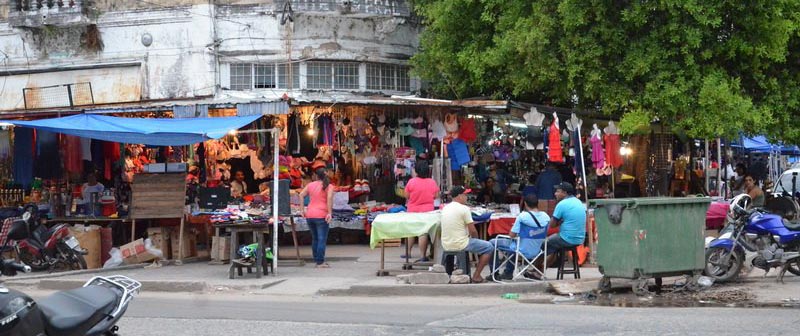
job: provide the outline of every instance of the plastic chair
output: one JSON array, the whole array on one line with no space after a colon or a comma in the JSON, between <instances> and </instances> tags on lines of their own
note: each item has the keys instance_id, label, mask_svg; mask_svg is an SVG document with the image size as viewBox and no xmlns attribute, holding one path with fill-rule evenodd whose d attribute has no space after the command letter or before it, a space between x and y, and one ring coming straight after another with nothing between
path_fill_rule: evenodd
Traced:
<instances>
[{"instance_id":1,"label":"plastic chair","mask_svg":"<svg viewBox=\"0 0 800 336\"><path fill-rule=\"evenodd\" d=\"M531 271L539 273L542 280L546 280L545 274L547 266L546 262L542 262L543 266L542 269L537 268L534 263L539 257L544 258L547 247L547 236L548 226L538 227L531 227L527 225L522 225L520 232L515 238L505 235L497 235L494 244L494 254L493 254L495 269L491 270L492 278L494 282L503 282L495 278L497 273L501 269L509 262L514 262L514 268L512 280L522 279L529 280L538 280L525 277L526 272ZM535 240L541 242L539 253L534 256L526 256L520 250L521 243L526 240ZM498 246L499 239L505 239L514 240L516 244L515 248L511 249L507 246ZM498 265L497 260L498 252L503 252L510 256Z\"/></svg>"},{"instance_id":2,"label":"plastic chair","mask_svg":"<svg viewBox=\"0 0 800 336\"><path fill-rule=\"evenodd\" d=\"M467 275L471 275L470 264L469 252L465 251L442 251L442 261L445 267L446 273L451 276L454 269L454 258L458 259L459 268Z\"/></svg>"},{"instance_id":3,"label":"plastic chair","mask_svg":"<svg viewBox=\"0 0 800 336\"><path fill-rule=\"evenodd\" d=\"M580 279L580 269L578 251L577 246L571 246L573 247L562 249L556 251L556 259L559 264L557 274L557 280L563 279L564 274L573 274L575 279ZM564 269L567 253L565 252L571 252L572 258L572 269Z\"/></svg>"}]
</instances>

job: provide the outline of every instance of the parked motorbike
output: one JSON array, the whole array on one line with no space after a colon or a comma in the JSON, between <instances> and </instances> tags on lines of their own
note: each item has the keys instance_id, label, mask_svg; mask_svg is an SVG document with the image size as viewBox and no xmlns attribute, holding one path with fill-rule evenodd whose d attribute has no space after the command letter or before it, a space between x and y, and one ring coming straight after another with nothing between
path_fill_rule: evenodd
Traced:
<instances>
[{"instance_id":1,"label":"parked motorbike","mask_svg":"<svg viewBox=\"0 0 800 336\"><path fill-rule=\"evenodd\" d=\"M50 335L67 336L116 336L118 329L116 325L127 309L131 301L139 292L141 286L139 282L123 276L113 276L111 277L94 277L80 288L58 292L46 298L36 301L21 292L0 286L0 336L46 336ZM0 270L4 276L13 276L20 272L31 272L31 267L11 260L0 261ZM13 223L8 235L9 239L22 240L28 237L27 224L21 220Z\"/></svg>"},{"instance_id":2,"label":"parked motorbike","mask_svg":"<svg viewBox=\"0 0 800 336\"><path fill-rule=\"evenodd\" d=\"M791 222L778 215L769 213L759 208L746 210L751 198L745 193L734 198L731 202L729 217L731 221L721 235L707 246L705 258L706 263L705 274L713 278L718 282L732 281L738 277L743 266L758 268L765 270L765 275L773 268L779 269L777 281L782 282L786 271L800 276L800 222Z\"/></svg>"},{"instance_id":3,"label":"parked motorbike","mask_svg":"<svg viewBox=\"0 0 800 336\"><path fill-rule=\"evenodd\" d=\"M38 207L34 205L27 205L22 216L18 221L24 222L28 227L29 237L18 241L15 247L19 260L36 270L78 270L88 268L85 259L86 251L80 247L78 240L69 232L69 226L65 224L57 224L50 228L44 225L38 213Z\"/></svg>"}]
</instances>

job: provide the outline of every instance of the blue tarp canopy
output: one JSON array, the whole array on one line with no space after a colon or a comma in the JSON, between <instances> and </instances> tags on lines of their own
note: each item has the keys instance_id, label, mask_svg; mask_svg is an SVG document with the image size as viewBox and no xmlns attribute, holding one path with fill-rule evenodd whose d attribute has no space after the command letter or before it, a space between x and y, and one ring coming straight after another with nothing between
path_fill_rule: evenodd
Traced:
<instances>
[{"instance_id":1,"label":"blue tarp canopy","mask_svg":"<svg viewBox=\"0 0 800 336\"><path fill-rule=\"evenodd\" d=\"M800 154L800 149L798 146L790 145L786 145L772 144L763 136L748 137L742 136L740 141L732 144L735 147L740 147L753 152L764 152L779 151L783 154L787 155L794 154Z\"/></svg>"},{"instance_id":2,"label":"blue tarp canopy","mask_svg":"<svg viewBox=\"0 0 800 336\"><path fill-rule=\"evenodd\" d=\"M232 130L236 130L249 124L261 117L260 115L237 117L168 119L160 118L127 118L88 114L80 114L65 117L28 121L8 120L0 122L20 127L25 127L88 138L114 142L160 146L173 146L188 145L222 137Z\"/></svg>"}]
</instances>

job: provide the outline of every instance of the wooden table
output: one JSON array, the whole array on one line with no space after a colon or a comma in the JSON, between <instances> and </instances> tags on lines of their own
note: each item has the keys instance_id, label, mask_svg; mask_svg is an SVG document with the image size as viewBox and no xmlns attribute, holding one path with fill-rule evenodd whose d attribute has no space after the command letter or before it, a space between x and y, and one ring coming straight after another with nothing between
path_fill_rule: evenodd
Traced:
<instances>
[{"instance_id":1,"label":"wooden table","mask_svg":"<svg viewBox=\"0 0 800 336\"><path fill-rule=\"evenodd\" d=\"M235 261L236 260L238 245L238 237L239 233L252 233L257 244L256 257L256 274L257 278L261 278L265 258L264 253L264 234L270 235L271 231L271 225L268 223L261 223L257 224L249 223L244 223L240 224L234 223L219 223L214 226L219 229L226 229L231 233L230 258L229 278L234 280L234 275L237 265Z\"/></svg>"}]
</instances>

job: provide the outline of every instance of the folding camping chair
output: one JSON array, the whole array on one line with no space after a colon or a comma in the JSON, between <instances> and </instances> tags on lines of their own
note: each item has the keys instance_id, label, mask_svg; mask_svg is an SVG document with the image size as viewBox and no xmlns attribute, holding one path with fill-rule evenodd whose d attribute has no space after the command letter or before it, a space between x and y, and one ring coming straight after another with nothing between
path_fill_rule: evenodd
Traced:
<instances>
[{"instance_id":1,"label":"folding camping chair","mask_svg":"<svg viewBox=\"0 0 800 336\"><path fill-rule=\"evenodd\" d=\"M538 272L541 276L541 280L546 280L545 273L547 266L546 260L542 264L542 269L537 268L534 263L539 257L546 258L545 254L547 249L547 233L548 225L541 227L531 227L527 225L521 225L520 233L514 239L507 235L497 235L494 244L494 254L493 254L495 269L491 270L492 278L494 282L503 282L500 280L496 279L496 275L499 270L503 269L508 262L514 262L514 268L512 281L519 279L532 280L536 280L525 277L525 273L528 271ZM534 256L526 256L520 250L520 246L523 240L530 240L541 241L539 253ZM515 241L516 248L512 249L507 245L498 245L499 239L506 239ZM507 256L503 262L498 265L497 262L498 251L504 252Z\"/></svg>"}]
</instances>

